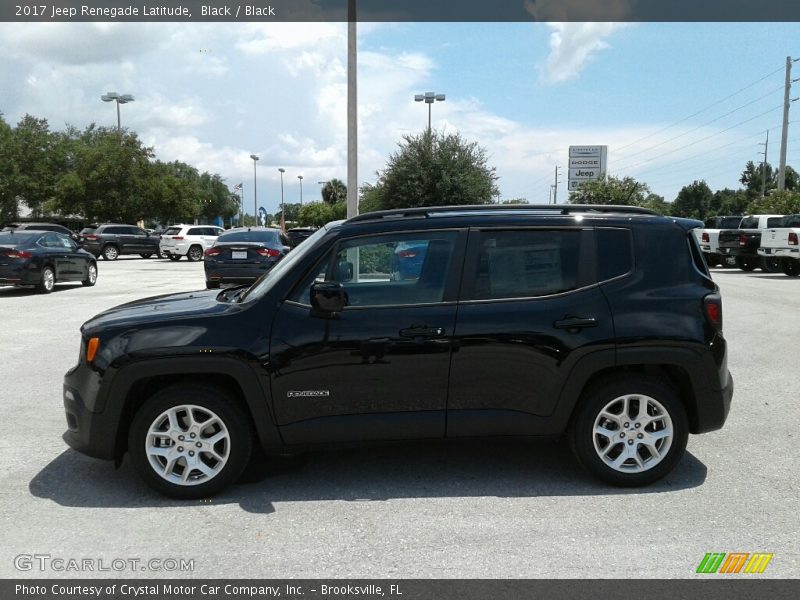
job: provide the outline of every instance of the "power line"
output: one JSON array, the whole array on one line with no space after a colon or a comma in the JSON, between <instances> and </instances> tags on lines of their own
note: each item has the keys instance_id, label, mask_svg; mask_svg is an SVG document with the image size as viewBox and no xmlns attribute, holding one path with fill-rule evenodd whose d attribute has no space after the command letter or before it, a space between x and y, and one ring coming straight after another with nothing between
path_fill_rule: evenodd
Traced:
<instances>
[{"instance_id":1,"label":"power line","mask_svg":"<svg viewBox=\"0 0 800 600\"><path fill-rule=\"evenodd\" d=\"M644 153L694 132L700 129L716 122L773 94L777 91L783 89L783 84L767 93L722 115L675 136L659 143L623 158L621 162L624 162L634 157L638 154Z\"/></svg>"},{"instance_id":2,"label":"power line","mask_svg":"<svg viewBox=\"0 0 800 600\"><path fill-rule=\"evenodd\" d=\"M754 86L784 69L784 67L780 67L748 85L711 104L700 110L665 127L657 131L632 142L615 150L618 152L661 133L694 117L718 105L723 103L729 99Z\"/></svg>"}]
</instances>

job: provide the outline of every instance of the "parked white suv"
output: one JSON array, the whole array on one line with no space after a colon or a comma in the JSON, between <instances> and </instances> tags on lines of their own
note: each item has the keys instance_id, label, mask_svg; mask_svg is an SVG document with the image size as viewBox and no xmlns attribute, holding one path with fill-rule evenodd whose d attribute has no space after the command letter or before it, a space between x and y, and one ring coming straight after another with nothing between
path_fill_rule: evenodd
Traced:
<instances>
[{"instance_id":1,"label":"parked white suv","mask_svg":"<svg viewBox=\"0 0 800 600\"><path fill-rule=\"evenodd\" d=\"M221 227L209 225L183 225L171 225L161 236L159 247L162 254L171 260L178 261L182 256L186 256L189 261L195 262L203 259L204 252L216 242L218 236L224 231Z\"/></svg>"}]
</instances>

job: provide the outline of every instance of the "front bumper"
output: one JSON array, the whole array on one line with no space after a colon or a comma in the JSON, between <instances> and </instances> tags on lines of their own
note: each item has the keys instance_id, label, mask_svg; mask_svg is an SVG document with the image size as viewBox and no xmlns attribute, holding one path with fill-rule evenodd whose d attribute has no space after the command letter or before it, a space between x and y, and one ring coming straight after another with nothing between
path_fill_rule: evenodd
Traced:
<instances>
[{"instance_id":1,"label":"front bumper","mask_svg":"<svg viewBox=\"0 0 800 600\"><path fill-rule=\"evenodd\" d=\"M71 448L89 456L105 459L114 459L116 454L116 441L120 418L119 409L105 405L104 399L109 378L103 378L82 361L79 365L68 371L64 378L63 391L63 399L67 423L67 430L62 437Z\"/></svg>"}]
</instances>

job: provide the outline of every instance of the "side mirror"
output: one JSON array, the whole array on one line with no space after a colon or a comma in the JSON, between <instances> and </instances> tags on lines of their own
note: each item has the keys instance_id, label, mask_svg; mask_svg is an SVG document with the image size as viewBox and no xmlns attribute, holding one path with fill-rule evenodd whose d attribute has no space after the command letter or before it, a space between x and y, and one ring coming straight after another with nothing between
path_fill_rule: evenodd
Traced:
<instances>
[{"instance_id":1,"label":"side mirror","mask_svg":"<svg viewBox=\"0 0 800 600\"><path fill-rule=\"evenodd\" d=\"M338 282L316 282L311 285L310 296L311 304L314 311L327 314L341 312L348 303L348 299L347 294L342 283Z\"/></svg>"},{"instance_id":2,"label":"side mirror","mask_svg":"<svg viewBox=\"0 0 800 600\"><path fill-rule=\"evenodd\" d=\"M336 266L336 270L335 277L336 281L343 282L347 282L352 281L353 277L353 263L349 262L339 262Z\"/></svg>"}]
</instances>

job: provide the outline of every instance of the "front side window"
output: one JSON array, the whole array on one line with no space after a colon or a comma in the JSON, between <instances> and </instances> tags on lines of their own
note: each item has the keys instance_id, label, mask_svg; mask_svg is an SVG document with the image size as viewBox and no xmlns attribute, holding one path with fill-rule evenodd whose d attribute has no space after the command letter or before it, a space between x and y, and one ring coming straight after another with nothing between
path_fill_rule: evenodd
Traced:
<instances>
[{"instance_id":1,"label":"front side window","mask_svg":"<svg viewBox=\"0 0 800 600\"><path fill-rule=\"evenodd\" d=\"M407 305L437 303L443 300L448 275L454 250L457 232L447 231L373 236L344 241L338 247L334 256L329 255L301 284L290 299L303 304L309 304L309 290L314 281L336 281L343 284L348 295L348 307Z\"/></svg>"},{"instance_id":2,"label":"front side window","mask_svg":"<svg viewBox=\"0 0 800 600\"><path fill-rule=\"evenodd\" d=\"M519 230L515 231L483 231L479 233L477 263L466 266L473 271L474 283L472 291L466 299L477 300L507 299L544 296L568 291L578 287L579 254L581 234L580 230Z\"/></svg>"}]
</instances>

